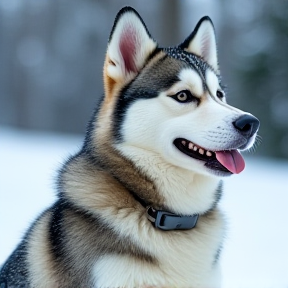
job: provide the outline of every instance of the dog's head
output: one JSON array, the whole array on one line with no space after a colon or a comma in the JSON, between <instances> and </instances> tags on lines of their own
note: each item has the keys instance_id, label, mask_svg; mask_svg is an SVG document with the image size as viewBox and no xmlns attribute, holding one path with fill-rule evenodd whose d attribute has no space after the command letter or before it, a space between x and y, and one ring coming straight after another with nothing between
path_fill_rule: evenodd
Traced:
<instances>
[{"instance_id":1,"label":"dog's head","mask_svg":"<svg viewBox=\"0 0 288 288\"><path fill-rule=\"evenodd\" d=\"M160 48L150 35L143 21L134 9L127 7L118 12L109 40L104 69L105 97L101 115L109 119L110 132L116 148L119 148L128 157L131 150L131 160L135 149L149 151L155 155L160 155L167 163L202 174L223 176L241 172L244 168L245 164L239 150L245 150L253 145L259 126L259 121L253 116L227 104L221 81L218 63L216 43L213 25L209 17L203 17L189 37L176 48Z\"/></svg>"}]
</instances>

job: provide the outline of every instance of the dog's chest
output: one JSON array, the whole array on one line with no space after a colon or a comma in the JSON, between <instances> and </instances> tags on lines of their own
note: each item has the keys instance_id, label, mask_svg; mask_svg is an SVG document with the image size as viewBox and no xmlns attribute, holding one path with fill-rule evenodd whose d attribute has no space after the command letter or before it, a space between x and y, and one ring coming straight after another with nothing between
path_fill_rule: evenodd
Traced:
<instances>
[{"instance_id":1,"label":"dog's chest","mask_svg":"<svg viewBox=\"0 0 288 288\"><path fill-rule=\"evenodd\" d=\"M156 260L151 263L131 255L104 255L101 260L96 262L93 271L95 287L148 287L152 286L163 287L169 287L173 286L182 287L219 287L220 279L219 267L215 261L215 257L222 242L223 232L223 223L214 214L213 219L207 219L200 221L196 229L189 231L175 231L172 233L168 232L156 231L149 229L150 234L135 235L133 243L138 237L137 242L141 248L149 253ZM209 225L214 222L213 226Z\"/></svg>"}]
</instances>

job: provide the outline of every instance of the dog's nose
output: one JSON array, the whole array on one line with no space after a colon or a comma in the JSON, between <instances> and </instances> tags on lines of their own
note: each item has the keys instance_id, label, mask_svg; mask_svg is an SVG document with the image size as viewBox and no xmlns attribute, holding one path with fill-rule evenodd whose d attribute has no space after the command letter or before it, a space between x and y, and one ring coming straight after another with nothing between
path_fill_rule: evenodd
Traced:
<instances>
[{"instance_id":1,"label":"dog's nose","mask_svg":"<svg viewBox=\"0 0 288 288\"><path fill-rule=\"evenodd\" d=\"M244 136L247 137L251 137L258 130L260 125L260 121L255 117L251 115L247 114L240 116L238 119L233 122L234 127Z\"/></svg>"}]
</instances>

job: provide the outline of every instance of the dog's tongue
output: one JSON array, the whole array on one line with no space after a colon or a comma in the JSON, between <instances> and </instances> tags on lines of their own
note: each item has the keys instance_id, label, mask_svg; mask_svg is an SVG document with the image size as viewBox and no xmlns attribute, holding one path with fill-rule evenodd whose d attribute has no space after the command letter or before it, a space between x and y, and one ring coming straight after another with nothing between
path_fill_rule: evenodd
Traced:
<instances>
[{"instance_id":1,"label":"dog's tongue","mask_svg":"<svg viewBox=\"0 0 288 288\"><path fill-rule=\"evenodd\" d=\"M245 163L243 158L240 153L236 150L232 150L230 151L219 151L215 152L216 154L216 159L225 167L231 172L235 174L237 174L243 171L245 167Z\"/></svg>"}]
</instances>

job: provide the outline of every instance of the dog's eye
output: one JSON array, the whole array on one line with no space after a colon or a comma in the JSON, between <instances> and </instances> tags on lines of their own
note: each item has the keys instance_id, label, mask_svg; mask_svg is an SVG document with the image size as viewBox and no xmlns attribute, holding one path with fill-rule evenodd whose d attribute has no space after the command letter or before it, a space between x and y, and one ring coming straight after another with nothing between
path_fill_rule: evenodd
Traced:
<instances>
[{"instance_id":1,"label":"dog's eye","mask_svg":"<svg viewBox=\"0 0 288 288\"><path fill-rule=\"evenodd\" d=\"M194 101L199 101L199 99L193 96L190 91L186 90L184 90L179 92L173 96L172 97L177 101L182 103L186 103Z\"/></svg>"},{"instance_id":2,"label":"dog's eye","mask_svg":"<svg viewBox=\"0 0 288 288\"><path fill-rule=\"evenodd\" d=\"M188 99L188 95L186 94L189 94L185 91L182 91L178 93L177 96L177 100L179 100L181 102L186 102Z\"/></svg>"},{"instance_id":3,"label":"dog's eye","mask_svg":"<svg viewBox=\"0 0 288 288\"><path fill-rule=\"evenodd\" d=\"M219 99L222 99L224 96L224 92L220 90L217 90L216 94Z\"/></svg>"}]
</instances>

